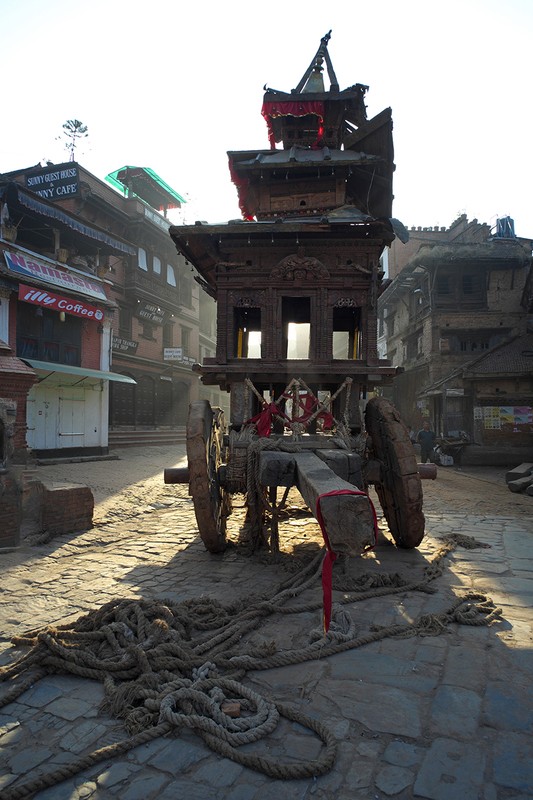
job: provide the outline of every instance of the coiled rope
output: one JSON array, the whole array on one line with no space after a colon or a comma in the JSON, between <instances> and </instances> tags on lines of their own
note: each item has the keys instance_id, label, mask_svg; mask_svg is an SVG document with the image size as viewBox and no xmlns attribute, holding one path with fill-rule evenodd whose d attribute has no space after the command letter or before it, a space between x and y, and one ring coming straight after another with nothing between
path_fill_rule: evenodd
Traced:
<instances>
[{"instance_id":1,"label":"coiled rope","mask_svg":"<svg viewBox=\"0 0 533 800\"><path fill-rule=\"evenodd\" d=\"M328 633L313 631L309 645L289 651L277 651L274 644L243 653L243 637L272 614L293 614L320 609L322 601L294 604L294 599L319 582L323 550L297 574L289 577L270 593L226 605L207 597L179 602L116 599L66 625L31 631L12 640L15 645L29 648L28 652L0 670L0 681L17 681L0 701L0 707L8 704L47 673L68 673L101 681L105 690L104 710L123 721L130 736L120 742L96 750L56 770L3 790L2 800L20 800L60 782L101 761L120 754L160 736L174 735L185 727L195 730L212 750L240 764L277 779L296 779L326 774L335 763L336 741L324 724L290 705L263 698L241 682L249 670L263 670L326 657L390 637L439 635L452 624L489 625L501 617L501 610L482 594L467 593L440 615L422 615L412 623L373 628L367 635L357 637L354 622L341 605L410 590L435 591L429 584L442 573L442 561L459 543L448 536L418 581L406 581L398 575L366 575L342 584L342 576L336 576L334 587L346 593L333 608L333 621ZM318 759L288 763L239 748L269 735L277 726L280 715L309 729L321 739L324 746ZM486 546L462 536L461 545Z\"/></svg>"}]
</instances>

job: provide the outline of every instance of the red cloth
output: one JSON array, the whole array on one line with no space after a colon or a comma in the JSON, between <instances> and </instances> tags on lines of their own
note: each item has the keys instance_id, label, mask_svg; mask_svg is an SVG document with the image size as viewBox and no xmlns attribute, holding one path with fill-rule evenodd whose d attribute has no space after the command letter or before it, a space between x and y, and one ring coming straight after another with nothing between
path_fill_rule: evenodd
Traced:
<instances>
[{"instance_id":1,"label":"red cloth","mask_svg":"<svg viewBox=\"0 0 533 800\"><path fill-rule=\"evenodd\" d=\"M250 183L249 179L240 177L234 167L233 159L229 157L228 161L231 179L238 191L239 207L241 211L243 218L248 221L254 221L254 216L248 206L248 191Z\"/></svg>"},{"instance_id":2,"label":"red cloth","mask_svg":"<svg viewBox=\"0 0 533 800\"><path fill-rule=\"evenodd\" d=\"M323 137L324 103L321 101L313 101L296 100L292 101L264 101L261 112L267 124L270 145L272 149L275 149L275 135L271 123L271 119L282 116L302 117L310 114L314 114L319 118L320 124L317 138L317 142Z\"/></svg>"},{"instance_id":3,"label":"red cloth","mask_svg":"<svg viewBox=\"0 0 533 800\"><path fill-rule=\"evenodd\" d=\"M364 495L368 497L373 516L374 526L375 542L373 546L377 543L378 530L377 521L377 517L374 506L366 492L356 489L331 490L318 496L316 504L316 518L320 526L326 547L327 551L323 561L322 570L323 608L323 621L325 634L330 628L332 605L332 569L334 561L337 559L337 554L332 550L325 526L320 506L321 499L328 496L347 495L355 495L359 496Z\"/></svg>"},{"instance_id":4,"label":"red cloth","mask_svg":"<svg viewBox=\"0 0 533 800\"><path fill-rule=\"evenodd\" d=\"M271 429L273 418L276 414L278 416L282 415L276 404L272 402L265 405L260 413L248 420L245 424L256 424L257 432L260 437L269 437L271 433Z\"/></svg>"}]
</instances>

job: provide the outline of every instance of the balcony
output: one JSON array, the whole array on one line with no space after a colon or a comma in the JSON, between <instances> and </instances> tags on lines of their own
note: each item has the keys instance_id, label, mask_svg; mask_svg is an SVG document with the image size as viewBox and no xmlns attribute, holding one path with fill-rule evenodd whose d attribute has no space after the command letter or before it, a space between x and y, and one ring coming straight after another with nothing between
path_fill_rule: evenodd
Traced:
<instances>
[{"instance_id":1,"label":"balcony","mask_svg":"<svg viewBox=\"0 0 533 800\"><path fill-rule=\"evenodd\" d=\"M178 288L170 285L160 277L156 277L146 273L139 269L133 269L127 273L125 280L125 292L152 301L157 301L157 305L162 304L168 308L171 304L176 310L180 300Z\"/></svg>"}]
</instances>

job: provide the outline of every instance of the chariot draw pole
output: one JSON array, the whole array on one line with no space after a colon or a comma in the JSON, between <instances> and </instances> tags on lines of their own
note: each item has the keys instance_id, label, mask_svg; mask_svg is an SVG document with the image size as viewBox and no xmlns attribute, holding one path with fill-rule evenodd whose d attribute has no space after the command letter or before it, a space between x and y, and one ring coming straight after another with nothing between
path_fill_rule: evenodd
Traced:
<instances>
[{"instance_id":1,"label":"chariot draw pole","mask_svg":"<svg viewBox=\"0 0 533 800\"><path fill-rule=\"evenodd\" d=\"M406 242L407 231L392 215L393 142L391 109L386 109L368 121L364 102L368 87L358 83L340 91L328 50L329 32L296 88L289 92L266 88L262 109L270 146L262 150L228 152L230 175L237 189L242 218L218 225L203 224L170 227L170 234L179 252L195 267L201 287L217 301L217 355L196 366L204 384L220 387L230 393L230 420L227 428L221 411L205 401L192 402L187 427L188 470L165 470L166 483L188 481L201 537L209 552L223 551L232 493L245 493L248 515L256 540L277 548L277 515L290 487L296 487L319 521L329 553L359 554L375 543L376 518L366 490L373 484L397 546L411 548L418 546L424 535L421 478L408 432L393 406L375 392L391 381L396 371L389 361L379 358L377 346L377 299L385 284L379 258L396 236Z\"/></svg>"}]
</instances>

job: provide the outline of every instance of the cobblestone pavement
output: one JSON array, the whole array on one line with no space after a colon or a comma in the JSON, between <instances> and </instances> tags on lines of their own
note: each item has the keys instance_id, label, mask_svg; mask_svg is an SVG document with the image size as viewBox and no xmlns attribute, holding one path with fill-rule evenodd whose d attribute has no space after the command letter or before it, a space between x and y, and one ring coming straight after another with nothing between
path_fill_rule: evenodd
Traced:
<instances>
[{"instance_id":1,"label":"cobblestone pavement","mask_svg":"<svg viewBox=\"0 0 533 800\"><path fill-rule=\"evenodd\" d=\"M448 473L427 487L426 538L416 551L400 551L383 539L373 552L334 567L352 577L398 573L415 583L438 550L442 536L460 532L491 546L483 549L456 549L443 560L444 573L433 582L435 594L407 590L344 605L353 620L355 637L364 637L377 625L408 624L423 615L442 613L467 591L483 593L502 609L502 619L489 627L451 624L439 635L384 639L300 664L250 671L243 682L262 696L285 703L325 725L337 740L337 756L331 771L319 777L288 780L274 779L213 753L194 732L182 730L98 763L54 786L36 791L37 800L71 800L84 798L132 800L266 800L273 799L398 800L525 800L533 797L533 612L533 503L522 500L494 515L489 500L499 492L493 471L475 475ZM317 525L299 512L288 518L281 531L282 559L248 555L239 538L245 510L239 502L231 519L231 545L221 557L207 554L197 534L192 506L185 487L162 485L162 467L181 464L179 447L120 451L120 460L39 467L41 478L91 484L97 503L94 529L81 534L60 536L45 544L26 543L16 551L0 553L3 574L0 589L0 664L8 664L27 650L13 648L10 638L31 629L65 623L116 598L180 601L209 596L227 604L270 591L321 545ZM14 701L0 708L0 799L24 782L57 769L94 750L128 738L121 722L98 709L105 693L100 683L72 675L50 674L35 683ZM284 653L304 647L320 625L320 609L267 617L262 626L243 639L243 652L262 646ZM319 758L323 745L314 733L283 718L275 730L256 744L243 747L291 764ZM456 479L470 503L451 510L445 496ZM322 600L319 579L298 600L312 604ZM10 683L0 685L0 699L10 689Z\"/></svg>"}]
</instances>

